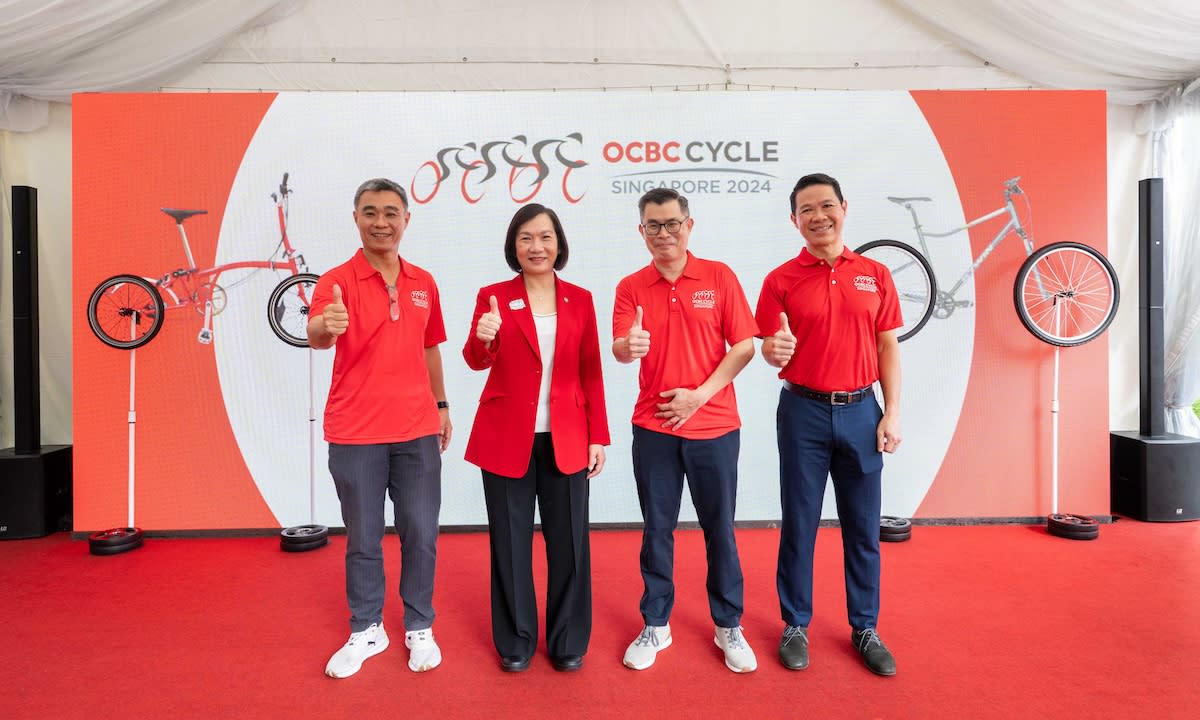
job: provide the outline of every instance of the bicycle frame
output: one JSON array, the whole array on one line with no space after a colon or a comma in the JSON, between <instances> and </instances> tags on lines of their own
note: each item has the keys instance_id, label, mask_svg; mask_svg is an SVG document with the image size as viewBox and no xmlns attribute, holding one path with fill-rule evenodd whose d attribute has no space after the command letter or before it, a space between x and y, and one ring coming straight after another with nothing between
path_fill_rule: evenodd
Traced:
<instances>
[{"instance_id":1,"label":"bicycle frame","mask_svg":"<svg viewBox=\"0 0 1200 720\"><path fill-rule=\"evenodd\" d=\"M206 314L205 330L210 330L210 316L222 308L212 309L212 287L220 288L218 281L222 273L242 269L258 269L285 270L293 276L307 271L307 266L302 255L291 245L287 230L288 200L291 190L287 188L287 178L286 173L279 192L271 194L275 203L283 253L281 260L269 259L231 262L204 268L197 268L182 220L177 221L176 225L188 262L188 267L179 269L158 278L144 278L158 288L163 297L166 311L195 306Z\"/></svg>"},{"instance_id":2,"label":"bicycle frame","mask_svg":"<svg viewBox=\"0 0 1200 720\"><path fill-rule=\"evenodd\" d=\"M921 224L912 201L902 202L903 206L912 216L921 251L927 258L932 257L925 238L944 238L968 230L993 219L1007 215L1009 219L949 290L944 291L945 297L939 299L938 305L943 306L947 304L970 304L953 302L955 295L974 274L1005 236L1014 231L1022 240L1027 257L1034 251L1032 239L1022 226L1012 198L1023 193L1018 184L1019 177L1005 180L1005 202L1004 206L968 222L964 225L946 232L928 232Z\"/></svg>"}]
</instances>

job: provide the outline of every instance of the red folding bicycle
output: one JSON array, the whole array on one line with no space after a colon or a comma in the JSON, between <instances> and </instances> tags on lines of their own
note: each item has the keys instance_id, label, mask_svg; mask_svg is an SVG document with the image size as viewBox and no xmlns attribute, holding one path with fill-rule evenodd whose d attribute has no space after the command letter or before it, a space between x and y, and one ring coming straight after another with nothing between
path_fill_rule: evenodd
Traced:
<instances>
[{"instance_id":1,"label":"red folding bicycle","mask_svg":"<svg viewBox=\"0 0 1200 720\"><path fill-rule=\"evenodd\" d=\"M242 269L266 269L286 272L290 275L275 287L268 300L267 317L270 328L283 342L296 347L308 347L306 328L309 306L318 275L309 272L303 257L290 243L287 228L289 194L288 175L285 171L277 192L270 193L276 209L281 239L269 259L227 263L198 269L192 254L184 225L186 218L207 213L204 209L160 209L174 219L188 263L186 267L171 271L157 279L128 274L116 275L101 282L91 294L87 307L89 327L100 340L113 348L131 350L149 343L162 328L166 311L191 308L203 316L204 322L196 340L203 344L211 344L213 337L212 318L224 311L228 300L226 290L218 281L224 272Z\"/></svg>"}]
</instances>

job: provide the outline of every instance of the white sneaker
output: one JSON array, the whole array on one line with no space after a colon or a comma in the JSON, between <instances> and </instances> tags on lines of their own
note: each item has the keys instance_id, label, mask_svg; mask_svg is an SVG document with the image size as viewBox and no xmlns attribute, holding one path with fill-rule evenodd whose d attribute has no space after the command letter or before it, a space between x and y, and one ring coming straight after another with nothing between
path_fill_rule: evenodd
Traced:
<instances>
[{"instance_id":1,"label":"white sneaker","mask_svg":"<svg viewBox=\"0 0 1200 720\"><path fill-rule=\"evenodd\" d=\"M623 662L626 667L636 670L643 670L650 667L655 661L657 653L671 645L672 639L669 624L662 626L645 626L633 643L630 644L625 653Z\"/></svg>"},{"instance_id":2,"label":"white sneaker","mask_svg":"<svg viewBox=\"0 0 1200 720\"><path fill-rule=\"evenodd\" d=\"M408 666L414 672L425 672L436 668L442 661L442 655L439 647L434 639L431 627L423 630L407 631L405 638L405 645L410 651Z\"/></svg>"},{"instance_id":3,"label":"white sneaker","mask_svg":"<svg viewBox=\"0 0 1200 720\"><path fill-rule=\"evenodd\" d=\"M754 672L757 668L757 660L752 650L746 642L741 627L730 628L716 627L714 642L724 653L726 666L734 672L741 673Z\"/></svg>"},{"instance_id":4,"label":"white sneaker","mask_svg":"<svg viewBox=\"0 0 1200 720\"><path fill-rule=\"evenodd\" d=\"M373 624L364 630L352 633L345 645L330 658L325 669L326 675L335 678L346 678L358 672L365 660L384 651L389 645L389 639L381 624Z\"/></svg>"}]
</instances>

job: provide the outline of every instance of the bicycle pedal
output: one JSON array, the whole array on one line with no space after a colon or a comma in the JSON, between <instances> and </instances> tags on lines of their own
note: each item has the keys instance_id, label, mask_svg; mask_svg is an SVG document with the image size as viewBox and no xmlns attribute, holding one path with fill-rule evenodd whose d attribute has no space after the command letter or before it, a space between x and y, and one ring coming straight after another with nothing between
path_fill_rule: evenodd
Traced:
<instances>
[{"instance_id":1,"label":"bicycle pedal","mask_svg":"<svg viewBox=\"0 0 1200 720\"><path fill-rule=\"evenodd\" d=\"M203 329L199 331L197 339L199 343L204 344L211 344L213 336L211 329Z\"/></svg>"}]
</instances>

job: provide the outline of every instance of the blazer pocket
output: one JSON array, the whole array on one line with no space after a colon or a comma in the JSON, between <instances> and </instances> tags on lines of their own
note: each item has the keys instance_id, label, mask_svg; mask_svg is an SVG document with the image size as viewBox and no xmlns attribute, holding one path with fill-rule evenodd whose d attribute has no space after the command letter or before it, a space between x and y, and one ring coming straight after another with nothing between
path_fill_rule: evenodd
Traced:
<instances>
[{"instance_id":1,"label":"blazer pocket","mask_svg":"<svg viewBox=\"0 0 1200 720\"><path fill-rule=\"evenodd\" d=\"M496 400L505 397L507 393L501 390L492 389L485 387L480 397L479 401L481 404Z\"/></svg>"}]
</instances>

